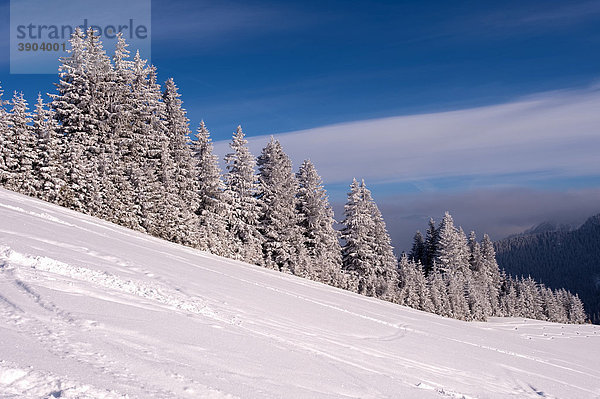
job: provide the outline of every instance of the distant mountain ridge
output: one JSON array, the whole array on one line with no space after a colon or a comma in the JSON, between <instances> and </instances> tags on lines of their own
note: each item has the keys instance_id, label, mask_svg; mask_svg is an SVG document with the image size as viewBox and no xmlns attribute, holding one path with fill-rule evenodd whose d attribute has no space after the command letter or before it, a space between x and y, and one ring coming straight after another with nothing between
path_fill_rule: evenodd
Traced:
<instances>
[{"instance_id":1,"label":"distant mountain ridge","mask_svg":"<svg viewBox=\"0 0 600 399\"><path fill-rule=\"evenodd\" d=\"M548 286L554 288L563 287L579 295L583 301L587 312L594 323L600 323L600 214L591 217L577 229L569 225L550 222L542 223L528 230L521 234L512 236L494 243L497 254L497 260L501 268L514 275L530 275L538 281L542 281Z\"/></svg>"}]
</instances>

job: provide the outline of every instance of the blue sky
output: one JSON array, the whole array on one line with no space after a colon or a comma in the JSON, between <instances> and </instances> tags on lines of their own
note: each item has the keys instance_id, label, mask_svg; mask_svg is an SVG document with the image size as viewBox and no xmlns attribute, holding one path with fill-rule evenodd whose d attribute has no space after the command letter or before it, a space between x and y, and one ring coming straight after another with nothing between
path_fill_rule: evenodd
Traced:
<instances>
[{"instance_id":1,"label":"blue sky","mask_svg":"<svg viewBox=\"0 0 600 399\"><path fill-rule=\"evenodd\" d=\"M550 116L553 111L552 98L557 98L564 112L569 113L568 103L600 104L597 94L600 79L600 1L513 1L501 2L473 1L304 1L300 2L230 1L152 1L152 59L163 81L172 76L180 88L193 128L204 118L215 140L227 140L239 123L250 137L300 131L305 131L303 150L309 158L323 142L319 138L329 130L310 130L324 126L418 114L426 129L415 133L389 126L389 137L406 136L413 146L423 145L414 136L432 134L426 121L439 121L444 111L470 110L469 119L482 107L506 104L521 104L532 96L541 96ZM335 170L344 170L344 162L362 167L352 172L371 181L375 197L387 202L404 194L440 197L492 190L535 190L557 198L555 204L562 204L565 193L587 193L589 212L600 212L592 203L600 198L595 190L600 188L600 173L594 172L592 158L586 168L578 168L577 152L598 144L594 138L593 115L584 115L591 128L580 134L576 120L564 126L564 136L573 135L579 146L561 142L544 151L559 151L560 146L573 155L555 168L543 161L544 153L537 153L538 164L520 165L525 156L512 163L513 168L491 168L480 172L480 165L471 164L463 152L457 161L462 166L448 173L414 170L414 177L395 178L384 176L385 164L375 168L367 158L362 163L336 156L337 166L324 165L322 170L336 203L342 201L348 176ZM56 75L10 75L8 71L8 1L0 3L0 79L6 92L22 89L32 102L38 91L51 92ZM545 142L544 125L538 119L536 125L523 120L522 130ZM404 147L401 140L395 140L398 153L422 151L421 163L427 163L427 148ZM507 135L506 143L490 139L489 148L520 146L514 135ZM428 211L421 210L417 218L420 223L444 209L442 204ZM384 134L378 134L373 146L374 153L389 146ZM547 213L536 218L556 216L557 208L546 204ZM387 155L391 168L403 166ZM432 123L437 131L444 131L445 125ZM474 135L480 125L468 124ZM537 220L523 217L523 225ZM476 118L483 127L487 122ZM492 228L484 223L481 228Z\"/></svg>"}]
</instances>

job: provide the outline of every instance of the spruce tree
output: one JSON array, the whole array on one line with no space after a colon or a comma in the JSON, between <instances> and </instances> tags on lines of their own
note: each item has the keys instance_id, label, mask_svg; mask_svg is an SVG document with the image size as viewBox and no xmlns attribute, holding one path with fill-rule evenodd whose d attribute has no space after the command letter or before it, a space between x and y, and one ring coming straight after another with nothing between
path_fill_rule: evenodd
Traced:
<instances>
[{"instance_id":1,"label":"spruce tree","mask_svg":"<svg viewBox=\"0 0 600 399\"><path fill-rule=\"evenodd\" d=\"M8 112L6 111L5 104L7 103L3 98L4 93L2 88L0 84L0 185L4 185L9 176L9 172L6 165L5 159L10 157L10 151L9 146L10 140L9 129Z\"/></svg>"},{"instance_id":2,"label":"spruce tree","mask_svg":"<svg viewBox=\"0 0 600 399\"><path fill-rule=\"evenodd\" d=\"M336 286L341 286L341 248L339 242L339 233L332 227L335 222L333 211L330 206L326 192L322 184L321 178L310 160L305 160L296 175L299 187L297 197L297 207L299 215L299 223L304 239L303 244L313 266L309 277L317 281Z\"/></svg>"},{"instance_id":3,"label":"spruce tree","mask_svg":"<svg viewBox=\"0 0 600 399\"><path fill-rule=\"evenodd\" d=\"M174 205L178 212L178 224L170 235L173 241L193 246L198 245L197 228L197 218L193 210L198 209L198 202L194 162L190 145L190 138L189 121L183 108L177 87L172 78L166 81L163 96L165 107L165 124L167 135L169 139L169 153L171 157L173 170L170 177L173 181L175 192L174 199L178 202Z\"/></svg>"},{"instance_id":4,"label":"spruce tree","mask_svg":"<svg viewBox=\"0 0 600 399\"><path fill-rule=\"evenodd\" d=\"M408 256L410 259L416 262L421 262L424 266L426 263L426 252L425 241L421 232L417 231L413 238L413 242L411 250Z\"/></svg>"},{"instance_id":5,"label":"spruce tree","mask_svg":"<svg viewBox=\"0 0 600 399\"><path fill-rule=\"evenodd\" d=\"M435 222L433 218L430 218L426 234L425 243L424 266L426 275L428 275L432 268L434 263L438 248L439 232L435 225Z\"/></svg>"},{"instance_id":6,"label":"spruce tree","mask_svg":"<svg viewBox=\"0 0 600 399\"><path fill-rule=\"evenodd\" d=\"M256 198L257 184L254 172L256 162L249 150L241 126L238 127L229 146L233 152L226 154L225 158L227 173L225 174L226 198L230 203L230 208L233 216L229 221L228 228L233 238L232 252L233 258L259 265L263 264L262 247L262 237L258 231L259 211Z\"/></svg>"},{"instance_id":7,"label":"spruce tree","mask_svg":"<svg viewBox=\"0 0 600 399\"><path fill-rule=\"evenodd\" d=\"M358 293L369 296L374 296L393 301L398 294L398 285L396 267L396 262L383 219L364 182L360 183L355 179L352 184L345 207L345 220L343 221L342 238L344 242L342 249L343 269L349 273L355 281L354 285Z\"/></svg>"},{"instance_id":8,"label":"spruce tree","mask_svg":"<svg viewBox=\"0 0 600 399\"><path fill-rule=\"evenodd\" d=\"M259 182L257 196L261 210L259 225L259 230L263 237L263 253L266 267L302 276L306 276L311 274L306 253L303 247L303 232L300 226L300 219L297 209L297 201L298 183L292 171L291 160L284 152L279 142L272 137L270 141L257 159L257 164L259 171L258 178Z\"/></svg>"},{"instance_id":9,"label":"spruce tree","mask_svg":"<svg viewBox=\"0 0 600 399\"><path fill-rule=\"evenodd\" d=\"M194 157L198 192L197 197L198 206L196 210L199 221L198 236L199 248L223 256L232 256L231 250L232 240L226 225L231 216L230 202L225 197L225 186L221 177L221 171L218 164L218 158L213 152L213 147L210 137L210 133L202 120L197 130L196 139L192 144L192 151Z\"/></svg>"},{"instance_id":10,"label":"spruce tree","mask_svg":"<svg viewBox=\"0 0 600 399\"><path fill-rule=\"evenodd\" d=\"M31 120L31 116L28 110L28 105L22 93L15 92L11 102L12 108L10 112L8 120L9 124L9 140L7 147L10 153L8 158L5 161L11 178L5 183L5 187L11 190L24 194L33 196L37 194L37 185L35 180L34 169L36 162L36 140L30 125Z\"/></svg>"},{"instance_id":11,"label":"spruce tree","mask_svg":"<svg viewBox=\"0 0 600 399\"><path fill-rule=\"evenodd\" d=\"M49 202L56 202L60 190L65 184L63 177L63 168L61 156L63 151L62 138L58 132L58 127L56 123L53 111L47 108L40 93L38 97L33 117L33 132L37 141L37 150L35 171L36 179L38 186L38 197Z\"/></svg>"}]
</instances>

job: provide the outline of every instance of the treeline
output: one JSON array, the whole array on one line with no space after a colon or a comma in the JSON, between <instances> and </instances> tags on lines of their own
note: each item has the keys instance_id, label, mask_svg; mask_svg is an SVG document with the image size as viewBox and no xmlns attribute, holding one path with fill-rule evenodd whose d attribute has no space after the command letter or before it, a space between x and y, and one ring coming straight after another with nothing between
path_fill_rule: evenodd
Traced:
<instances>
[{"instance_id":1,"label":"treeline","mask_svg":"<svg viewBox=\"0 0 600 399\"><path fill-rule=\"evenodd\" d=\"M559 228L552 231L541 231L537 229L531 233L505 239L495 243L499 265L512 274L517 275L529 273L535 278L544 281L552 288L564 287L578 294L583 301L592 322L600 324L600 214L590 218L580 227L571 231Z\"/></svg>"},{"instance_id":2,"label":"treeline","mask_svg":"<svg viewBox=\"0 0 600 399\"><path fill-rule=\"evenodd\" d=\"M467 237L461 228L456 228L450 214L446 213L439 226L431 219L425 238L419 231L415 234L412 248L408 256L402 256L399 265L401 286L400 303L422 310L434 312L441 315L466 320L485 320L488 316L521 317L567 323L582 323L587 319L581 300L576 296L563 289L553 290L529 277L514 278L499 268L493 244L488 235L484 235L482 242L477 241L475 232L471 232Z\"/></svg>"},{"instance_id":3,"label":"treeline","mask_svg":"<svg viewBox=\"0 0 600 399\"><path fill-rule=\"evenodd\" d=\"M422 242L416 237L414 252L397 260L382 216L364 182L352 181L340 232L334 229L334 216L321 180L313 164L307 159L294 174L291 161L273 137L257 159L251 154L241 127L234 133L225 162L226 170L221 172L206 125L201 123L193 140L177 87L172 79L166 81L163 89L157 82L156 69L137 54L131 60L124 39L119 35L113 59L106 55L98 36L90 29L86 34L77 30L70 41L69 55L61 59L57 90L47 105L40 95L32 114L22 94L16 93L10 102L0 101L0 183L6 188L29 195L177 243L321 282L362 294L465 320L483 320L490 315L521 316L568 322L583 322L585 318L580 299L566 292L552 292L530 279L516 280L498 272L493 247L486 236L480 244L473 238L467 241L448 213L438 228L432 223L430 235Z\"/></svg>"}]
</instances>

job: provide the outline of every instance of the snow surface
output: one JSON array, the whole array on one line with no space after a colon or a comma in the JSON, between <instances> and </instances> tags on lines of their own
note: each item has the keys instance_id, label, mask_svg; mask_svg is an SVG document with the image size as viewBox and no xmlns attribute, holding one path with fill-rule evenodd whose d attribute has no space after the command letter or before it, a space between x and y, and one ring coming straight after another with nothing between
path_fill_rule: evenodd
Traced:
<instances>
[{"instance_id":1,"label":"snow surface","mask_svg":"<svg viewBox=\"0 0 600 399\"><path fill-rule=\"evenodd\" d=\"M600 327L589 325L565 325L522 319L493 319L487 323L468 323L441 317L342 291L331 287L172 244L27 197L0 189L0 398L174 398L220 397L327 398L478 398L499 397L600 398Z\"/></svg>"}]
</instances>

